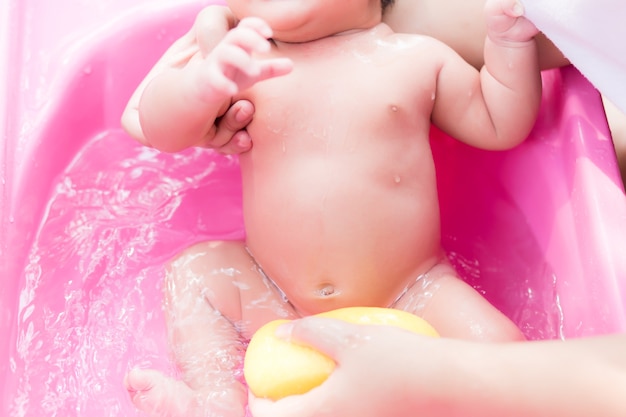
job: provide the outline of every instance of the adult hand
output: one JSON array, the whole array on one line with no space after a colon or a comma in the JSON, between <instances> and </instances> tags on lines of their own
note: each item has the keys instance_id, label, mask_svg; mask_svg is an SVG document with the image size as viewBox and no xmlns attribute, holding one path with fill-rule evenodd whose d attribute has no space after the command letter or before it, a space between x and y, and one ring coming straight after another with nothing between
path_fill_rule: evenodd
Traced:
<instances>
[{"instance_id":1,"label":"adult hand","mask_svg":"<svg viewBox=\"0 0 626 417\"><path fill-rule=\"evenodd\" d=\"M309 317L280 326L277 336L302 344L308 345L334 359L338 366L324 383L305 394L286 397L275 402L250 395L249 406L254 417L370 417L422 415L437 415L442 405L446 406L445 370L447 359L454 358L445 342L414 334L404 330L387 326L368 326L351 324L337 320Z\"/></svg>"},{"instance_id":2,"label":"adult hand","mask_svg":"<svg viewBox=\"0 0 626 417\"><path fill-rule=\"evenodd\" d=\"M532 342L482 343L448 339L432 339L392 327L355 325L329 319L310 317L288 323L277 336L311 346L333 358L337 364L336 369L324 383L305 394L287 397L274 402L249 396L249 407L254 417L385 417L389 416L488 417L504 416L513 417L535 416L540 417L580 417L592 415L619 417L626 415L626 358L624 354L626 334L584 338L565 341L555 340Z\"/></svg>"}]
</instances>

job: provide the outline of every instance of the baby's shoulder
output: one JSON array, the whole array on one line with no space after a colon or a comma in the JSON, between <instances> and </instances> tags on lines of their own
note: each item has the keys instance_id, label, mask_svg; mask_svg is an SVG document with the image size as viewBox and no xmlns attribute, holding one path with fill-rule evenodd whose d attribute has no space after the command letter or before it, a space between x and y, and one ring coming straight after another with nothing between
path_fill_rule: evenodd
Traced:
<instances>
[{"instance_id":1,"label":"baby's shoulder","mask_svg":"<svg viewBox=\"0 0 626 417\"><path fill-rule=\"evenodd\" d=\"M439 50L447 50L451 48L439 40L427 35L423 35L412 33L404 33L394 32L389 34L386 40L391 46L396 48L425 49L436 51Z\"/></svg>"},{"instance_id":2,"label":"baby's shoulder","mask_svg":"<svg viewBox=\"0 0 626 417\"><path fill-rule=\"evenodd\" d=\"M426 35L409 33L391 32L381 39L383 46L396 53L404 53L409 57L415 57L417 53L421 57L427 56L431 58L435 58L455 52L449 46L435 38Z\"/></svg>"}]
</instances>

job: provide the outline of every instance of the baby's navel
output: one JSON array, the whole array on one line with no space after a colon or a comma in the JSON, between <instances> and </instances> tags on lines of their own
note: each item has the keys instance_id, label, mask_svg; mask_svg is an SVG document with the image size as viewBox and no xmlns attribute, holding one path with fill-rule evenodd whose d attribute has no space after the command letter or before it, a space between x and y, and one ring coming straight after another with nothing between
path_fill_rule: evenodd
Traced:
<instances>
[{"instance_id":1,"label":"baby's navel","mask_svg":"<svg viewBox=\"0 0 626 417\"><path fill-rule=\"evenodd\" d=\"M328 297L333 295L337 292L336 291L335 287L331 284L323 284L318 288L316 292L319 297Z\"/></svg>"},{"instance_id":2,"label":"baby's navel","mask_svg":"<svg viewBox=\"0 0 626 417\"><path fill-rule=\"evenodd\" d=\"M395 112L394 113L398 112L398 106L394 105L391 105L390 108L391 112Z\"/></svg>"}]
</instances>

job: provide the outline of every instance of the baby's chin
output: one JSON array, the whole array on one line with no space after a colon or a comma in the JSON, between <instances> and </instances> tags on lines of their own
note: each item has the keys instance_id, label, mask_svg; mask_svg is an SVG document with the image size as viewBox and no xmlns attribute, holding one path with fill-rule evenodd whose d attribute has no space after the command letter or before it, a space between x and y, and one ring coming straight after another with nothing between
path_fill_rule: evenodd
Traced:
<instances>
[{"instance_id":1,"label":"baby's chin","mask_svg":"<svg viewBox=\"0 0 626 417\"><path fill-rule=\"evenodd\" d=\"M327 28L328 24L327 19L322 19L316 3L309 0L259 0L249 3L233 0L229 3L236 16L240 19L247 17L257 17L264 20L272 29L274 33L273 40L292 43L299 43L313 41L332 34L331 28Z\"/></svg>"},{"instance_id":2,"label":"baby's chin","mask_svg":"<svg viewBox=\"0 0 626 417\"><path fill-rule=\"evenodd\" d=\"M308 25L303 24L296 27L289 27L271 26L273 31L273 35L272 39L279 42L292 43L301 43L312 42L338 34L338 31L333 28L329 28L314 24ZM294 1L292 0L269 0L272 1Z\"/></svg>"}]
</instances>

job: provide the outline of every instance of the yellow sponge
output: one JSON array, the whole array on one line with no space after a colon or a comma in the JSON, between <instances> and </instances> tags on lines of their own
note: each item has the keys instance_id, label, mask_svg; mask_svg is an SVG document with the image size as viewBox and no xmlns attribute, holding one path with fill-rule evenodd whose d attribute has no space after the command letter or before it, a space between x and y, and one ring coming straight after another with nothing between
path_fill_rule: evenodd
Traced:
<instances>
[{"instance_id":1,"label":"yellow sponge","mask_svg":"<svg viewBox=\"0 0 626 417\"><path fill-rule=\"evenodd\" d=\"M246 353L244 365L244 375L249 388L255 396L275 400L291 395L302 394L324 382L336 367L334 361L325 355L309 347L279 339L274 335L276 328L288 320L277 320L266 324L257 331L251 340ZM438 337L438 332L424 320L410 313L395 309L371 307L349 307L318 314L317 316L337 319L356 324L386 325L399 327L422 335Z\"/></svg>"}]
</instances>

